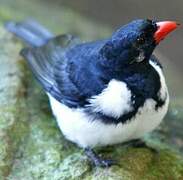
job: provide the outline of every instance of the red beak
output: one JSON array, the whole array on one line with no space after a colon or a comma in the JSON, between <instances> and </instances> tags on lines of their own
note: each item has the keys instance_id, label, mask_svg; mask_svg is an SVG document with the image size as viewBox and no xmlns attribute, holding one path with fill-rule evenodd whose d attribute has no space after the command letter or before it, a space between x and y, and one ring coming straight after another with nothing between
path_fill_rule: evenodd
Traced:
<instances>
[{"instance_id":1,"label":"red beak","mask_svg":"<svg viewBox=\"0 0 183 180\"><path fill-rule=\"evenodd\" d=\"M177 28L179 24L175 22L171 21L164 21L156 23L158 27L158 28L154 35L155 40L157 44L162 40L171 32Z\"/></svg>"}]
</instances>

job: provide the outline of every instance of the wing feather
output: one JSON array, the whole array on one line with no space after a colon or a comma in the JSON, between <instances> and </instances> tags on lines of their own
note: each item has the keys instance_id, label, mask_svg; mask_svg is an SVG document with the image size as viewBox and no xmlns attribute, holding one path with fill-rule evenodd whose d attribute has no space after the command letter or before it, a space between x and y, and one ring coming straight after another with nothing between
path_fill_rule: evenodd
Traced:
<instances>
[{"instance_id":1,"label":"wing feather","mask_svg":"<svg viewBox=\"0 0 183 180\"><path fill-rule=\"evenodd\" d=\"M79 41L79 40L71 35L61 35L52 39L46 44L44 46L31 48L26 48L21 51L21 55L26 59L27 59L29 65L33 73L36 78L40 83L46 92L49 93L54 96L57 100L61 101L65 101L65 103L73 104L77 104L73 100L77 101L77 100L74 96L76 91L77 91L73 84L70 82L65 71L65 67L67 63L67 60L64 55L66 50L68 50L68 48L73 46L80 42ZM69 98L69 97L65 98L63 93L60 90L60 88L58 84L57 79L59 79L59 82L62 87L63 84L67 86L66 91L69 88L73 89L71 94L73 96ZM60 72L58 76L54 73L59 67Z\"/></svg>"}]
</instances>

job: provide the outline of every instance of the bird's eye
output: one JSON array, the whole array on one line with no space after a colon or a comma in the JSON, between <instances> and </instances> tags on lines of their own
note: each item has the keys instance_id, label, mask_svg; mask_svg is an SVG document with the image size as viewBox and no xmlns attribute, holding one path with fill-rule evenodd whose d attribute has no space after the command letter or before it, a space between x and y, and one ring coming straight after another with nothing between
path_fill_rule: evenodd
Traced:
<instances>
[{"instance_id":1,"label":"bird's eye","mask_svg":"<svg viewBox=\"0 0 183 180\"><path fill-rule=\"evenodd\" d=\"M137 43L140 44L140 45L145 43L145 38L143 37L138 37L137 39Z\"/></svg>"}]
</instances>

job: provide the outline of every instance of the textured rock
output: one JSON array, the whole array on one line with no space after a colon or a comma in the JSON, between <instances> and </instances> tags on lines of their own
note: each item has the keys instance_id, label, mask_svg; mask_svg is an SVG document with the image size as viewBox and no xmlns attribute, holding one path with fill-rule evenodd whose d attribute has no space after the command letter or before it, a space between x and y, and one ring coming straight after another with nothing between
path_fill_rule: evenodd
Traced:
<instances>
[{"instance_id":1,"label":"textured rock","mask_svg":"<svg viewBox=\"0 0 183 180\"><path fill-rule=\"evenodd\" d=\"M57 125L55 120L51 114L47 97L33 78L24 60L18 55L22 45L1 27L0 30L0 179L17 180L29 180L46 179L61 180L84 179L88 180L92 179L101 180L111 179L118 180L147 180L171 179L179 180L183 179L183 159L179 153L174 150L170 149L168 145L162 144L160 132L154 133L154 135L146 138L149 145L155 147L159 153L154 153L150 150L145 148L134 148L120 145L104 148L95 149L105 157L110 157L119 161L119 165L105 169L92 167L88 161L82 150L64 139ZM62 19L62 23L65 24L65 29L80 34L84 37L93 38L105 36L108 32L108 29L101 36L102 27L93 23L89 23L85 19L74 13L68 10L63 10L61 13L67 20ZM181 109L176 105L172 105L168 118L177 121L182 121L183 114ZM0 7L0 19L8 19L12 17L10 8L4 6L2 11ZM46 21L43 17L45 9L38 4L33 8L38 15L42 17L48 26L53 26ZM15 18L20 19L26 12L16 11ZM162 134L169 134L168 137L171 137L170 128L163 128ZM73 19L77 16L79 26L73 26ZM28 6L30 3L19 0L23 3ZM36 12L37 7L41 12ZM98 30L94 31L97 25ZM88 35L83 33L88 31Z\"/></svg>"},{"instance_id":2,"label":"textured rock","mask_svg":"<svg viewBox=\"0 0 183 180\"><path fill-rule=\"evenodd\" d=\"M24 108L25 101L24 97L24 93L25 87L22 79L24 75L19 66L20 61L18 60L19 58L18 52L20 48L20 44L12 41L12 37L7 35L1 27L0 32L1 36L0 41L0 175L8 175L10 169L13 162L14 157L17 147L21 140L24 133L26 133L26 126L27 122L26 119L27 117Z\"/></svg>"}]
</instances>

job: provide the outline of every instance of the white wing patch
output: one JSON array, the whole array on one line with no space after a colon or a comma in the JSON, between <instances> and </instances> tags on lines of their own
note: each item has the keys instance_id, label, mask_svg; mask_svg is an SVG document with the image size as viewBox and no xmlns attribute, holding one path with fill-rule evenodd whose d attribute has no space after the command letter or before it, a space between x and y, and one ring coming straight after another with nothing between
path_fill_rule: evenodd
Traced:
<instances>
[{"instance_id":1,"label":"white wing patch","mask_svg":"<svg viewBox=\"0 0 183 180\"><path fill-rule=\"evenodd\" d=\"M104 89L103 92L96 96L94 96L89 100L90 104L89 106L91 107L94 112L98 112L102 113L111 117L118 118L125 113L129 112L133 110L131 103L131 92L127 87L127 85L123 82L113 79L109 82L108 87Z\"/></svg>"}]
</instances>

